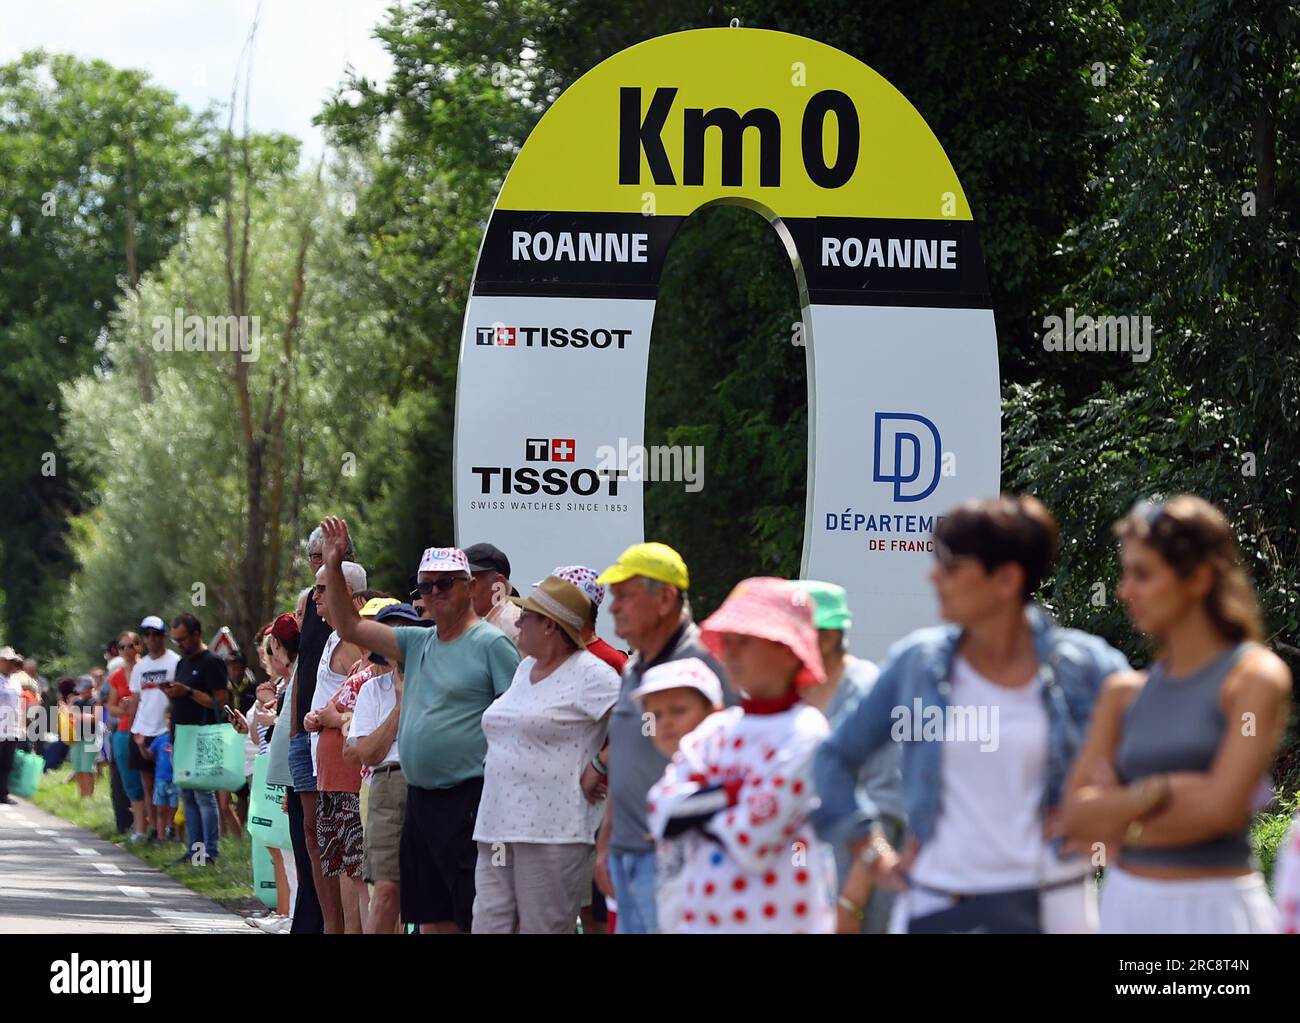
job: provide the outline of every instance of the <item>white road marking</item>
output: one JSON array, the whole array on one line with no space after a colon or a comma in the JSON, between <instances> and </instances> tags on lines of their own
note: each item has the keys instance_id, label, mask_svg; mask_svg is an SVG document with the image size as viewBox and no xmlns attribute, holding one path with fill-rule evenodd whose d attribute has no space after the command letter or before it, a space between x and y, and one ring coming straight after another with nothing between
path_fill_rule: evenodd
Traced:
<instances>
[{"instance_id":1,"label":"white road marking","mask_svg":"<svg viewBox=\"0 0 1300 1023\"><path fill-rule=\"evenodd\" d=\"M92 849L78 846L73 849L76 854L84 856L92 856L97 855L96 851Z\"/></svg>"},{"instance_id":2,"label":"white road marking","mask_svg":"<svg viewBox=\"0 0 1300 1023\"><path fill-rule=\"evenodd\" d=\"M118 885L118 889L126 895L133 898L146 899L151 899L152 895L147 889L136 886L124 885Z\"/></svg>"},{"instance_id":3,"label":"white road marking","mask_svg":"<svg viewBox=\"0 0 1300 1023\"><path fill-rule=\"evenodd\" d=\"M37 829L37 834L45 836L56 836L57 832L53 830L49 829Z\"/></svg>"},{"instance_id":4,"label":"white road marking","mask_svg":"<svg viewBox=\"0 0 1300 1023\"><path fill-rule=\"evenodd\" d=\"M55 838L56 843L68 846L77 846L77 841L70 838Z\"/></svg>"},{"instance_id":5,"label":"white road marking","mask_svg":"<svg viewBox=\"0 0 1300 1023\"><path fill-rule=\"evenodd\" d=\"M92 864L102 874L114 876L124 876L124 872L114 864L100 862L96 862Z\"/></svg>"},{"instance_id":6,"label":"white road marking","mask_svg":"<svg viewBox=\"0 0 1300 1023\"><path fill-rule=\"evenodd\" d=\"M189 933L207 933L215 931L226 931L240 933L257 932L248 927L240 917L224 913L201 913L197 912L187 913L164 909L153 908L151 912L160 918L179 927Z\"/></svg>"}]
</instances>

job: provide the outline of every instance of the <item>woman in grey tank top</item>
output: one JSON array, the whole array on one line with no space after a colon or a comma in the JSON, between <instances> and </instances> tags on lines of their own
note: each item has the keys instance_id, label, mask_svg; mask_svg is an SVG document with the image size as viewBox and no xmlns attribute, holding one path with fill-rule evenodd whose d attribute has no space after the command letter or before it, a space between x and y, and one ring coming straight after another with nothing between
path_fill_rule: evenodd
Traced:
<instances>
[{"instance_id":1,"label":"woman in grey tank top","mask_svg":"<svg viewBox=\"0 0 1300 1023\"><path fill-rule=\"evenodd\" d=\"M1095 861L1106 868L1100 910L1103 933L1257 933L1274 931L1276 915L1252 856L1248 833L1256 794L1266 777L1289 714L1291 679L1286 664L1260 644L1263 631L1253 589L1243 569L1232 530L1220 511L1198 497L1183 495L1162 503L1142 502L1115 528L1122 542L1120 595L1136 628L1155 643L1158 655L1147 672L1114 676L1099 699L1085 744L1070 777L1064 822L1068 837L1093 851Z\"/></svg>"}]
</instances>

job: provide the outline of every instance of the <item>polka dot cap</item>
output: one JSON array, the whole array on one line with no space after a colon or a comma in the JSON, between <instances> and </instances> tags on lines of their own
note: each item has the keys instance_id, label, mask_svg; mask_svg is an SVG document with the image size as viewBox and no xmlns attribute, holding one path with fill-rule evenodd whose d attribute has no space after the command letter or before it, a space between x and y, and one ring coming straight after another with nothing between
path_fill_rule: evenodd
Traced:
<instances>
[{"instance_id":1,"label":"polka dot cap","mask_svg":"<svg viewBox=\"0 0 1300 1023\"><path fill-rule=\"evenodd\" d=\"M577 565L556 567L551 574L565 580L583 591L591 601L595 608L599 608L605 594L605 586L596 584L597 573L589 567Z\"/></svg>"}]
</instances>

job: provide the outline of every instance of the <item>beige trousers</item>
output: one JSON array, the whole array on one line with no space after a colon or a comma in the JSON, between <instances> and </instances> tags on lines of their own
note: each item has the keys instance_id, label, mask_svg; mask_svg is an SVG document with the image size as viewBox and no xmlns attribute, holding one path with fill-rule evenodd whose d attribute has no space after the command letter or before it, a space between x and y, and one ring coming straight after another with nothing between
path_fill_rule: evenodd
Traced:
<instances>
[{"instance_id":1,"label":"beige trousers","mask_svg":"<svg viewBox=\"0 0 1300 1023\"><path fill-rule=\"evenodd\" d=\"M476 891L473 912L473 933L496 934L523 933L565 934L575 932L578 913L583 903L584 887L590 884L589 862L594 855L594 845L583 843L557 844L479 842L475 876Z\"/></svg>"}]
</instances>

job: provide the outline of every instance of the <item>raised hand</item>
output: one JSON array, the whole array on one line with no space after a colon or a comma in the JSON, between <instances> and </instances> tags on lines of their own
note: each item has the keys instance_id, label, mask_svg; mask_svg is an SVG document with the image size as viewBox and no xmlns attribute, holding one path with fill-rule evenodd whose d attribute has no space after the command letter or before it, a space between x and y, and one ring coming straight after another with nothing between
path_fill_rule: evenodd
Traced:
<instances>
[{"instance_id":1,"label":"raised hand","mask_svg":"<svg viewBox=\"0 0 1300 1023\"><path fill-rule=\"evenodd\" d=\"M323 563L332 569L336 569L341 566L349 546L349 534L346 521L338 517L328 516L320 523L325 538L322 550Z\"/></svg>"}]
</instances>

